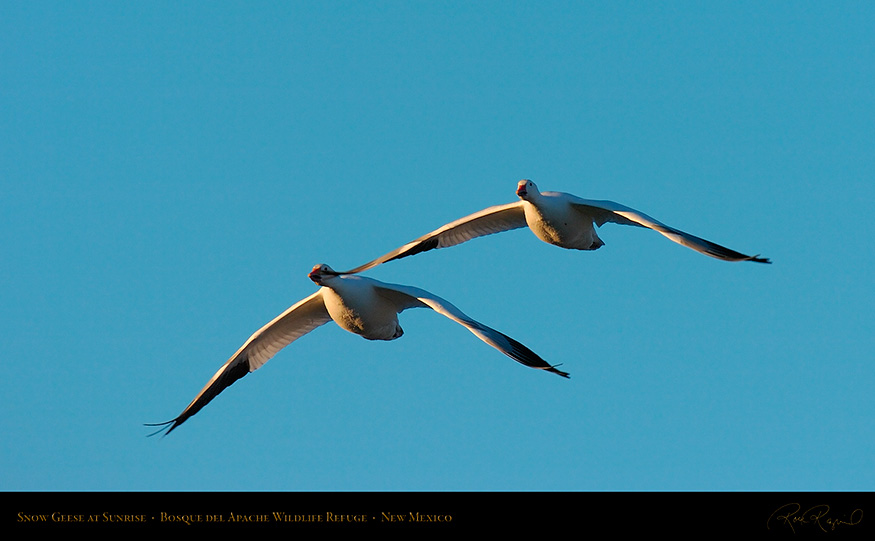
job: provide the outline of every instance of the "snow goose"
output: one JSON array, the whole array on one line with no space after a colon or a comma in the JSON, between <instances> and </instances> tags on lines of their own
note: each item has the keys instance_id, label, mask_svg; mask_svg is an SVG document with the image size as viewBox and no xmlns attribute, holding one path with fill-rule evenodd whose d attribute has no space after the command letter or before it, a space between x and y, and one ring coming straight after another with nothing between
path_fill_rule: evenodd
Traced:
<instances>
[{"instance_id":1,"label":"snow goose","mask_svg":"<svg viewBox=\"0 0 875 541\"><path fill-rule=\"evenodd\" d=\"M253 334L217 372L178 417L168 422L146 425L163 427L155 433L165 430L168 434L196 413L226 388L247 374L262 366L280 350L302 336L332 320L342 328L370 340L392 340L402 337L403 331L398 321L398 314L409 308L426 307L462 325L480 339L523 365L547 371L568 378L569 374L550 365L524 345L502 333L472 319L446 300L415 287L386 283L360 276L343 276L324 264L315 266L308 277L320 287L316 292L295 304Z\"/></svg>"},{"instance_id":2,"label":"snow goose","mask_svg":"<svg viewBox=\"0 0 875 541\"><path fill-rule=\"evenodd\" d=\"M518 182L517 193L520 200L513 203L490 207L450 223L378 258L341 274L353 274L367 270L383 263L433 249L453 246L478 237L528 226L539 239L563 248L582 250L596 250L605 244L597 235L594 225L600 227L607 222L648 228L656 231L673 241L715 258L730 261L751 261L761 263L771 263L770 259L746 255L666 225L636 210L614 202L583 199L570 194L558 192L540 192L534 182L525 179Z\"/></svg>"}]
</instances>

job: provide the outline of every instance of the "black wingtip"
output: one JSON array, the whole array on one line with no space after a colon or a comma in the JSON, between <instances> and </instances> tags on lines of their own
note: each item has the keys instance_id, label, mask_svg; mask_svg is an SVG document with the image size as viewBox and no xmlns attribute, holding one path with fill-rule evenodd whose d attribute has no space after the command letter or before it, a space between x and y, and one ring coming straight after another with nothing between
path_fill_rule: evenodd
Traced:
<instances>
[{"instance_id":1,"label":"black wingtip","mask_svg":"<svg viewBox=\"0 0 875 541\"><path fill-rule=\"evenodd\" d=\"M440 243L439 238L435 237L421 242L417 244L412 248L387 259L383 260L379 258L351 270L335 272L339 275L349 275L356 274L374 267L380 264L390 262L417 254L435 249L440 247Z\"/></svg>"},{"instance_id":2,"label":"black wingtip","mask_svg":"<svg viewBox=\"0 0 875 541\"><path fill-rule=\"evenodd\" d=\"M767 264L771 264L772 263L770 259L768 258L763 258L759 257L759 253L758 255L752 256L748 259L750 261Z\"/></svg>"},{"instance_id":3,"label":"black wingtip","mask_svg":"<svg viewBox=\"0 0 875 541\"><path fill-rule=\"evenodd\" d=\"M167 435L176 428L179 424L176 419L160 423L144 423L144 426L155 427L160 427L159 429L147 435L146 437L151 437L163 432L162 437Z\"/></svg>"},{"instance_id":4,"label":"black wingtip","mask_svg":"<svg viewBox=\"0 0 875 541\"><path fill-rule=\"evenodd\" d=\"M356 268L345 271L335 271L331 274L335 275L340 276L354 275L359 273L370 268L367 264Z\"/></svg>"},{"instance_id":5,"label":"black wingtip","mask_svg":"<svg viewBox=\"0 0 875 541\"><path fill-rule=\"evenodd\" d=\"M565 378L570 379L570 374L566 372L557 369L556 366L560 366L558 365L554 365L550 367L544 369L548 371L549 372L554 373Z\"/></svg>"},{"instance_id":6,"label":"black wingtip","mask_svg":"<svg viewBox=\"0 0 875 541\"><path fill-rule=\"evenodd\" d=\"M511 344L511 352L504 352L510 357L528 367L543 370L554 373L565 378L571 378L569 373L556 369L556 365L551 365L523 344L512 338L495 330ZM483 326L474 322L474 324L483 327Z\"/></svg>"},{"instance_id":7,"label":"black wingtip","mask_svg":"<svg viewBox=\"0 0 875 541\"><path fill-rule=\"evenodd\" d=\"M399 259L435 249L439 247L439 241L438 237L433 237L418 244L411 249L386 260L387 262Z\"/></svg>"}]
</instances>

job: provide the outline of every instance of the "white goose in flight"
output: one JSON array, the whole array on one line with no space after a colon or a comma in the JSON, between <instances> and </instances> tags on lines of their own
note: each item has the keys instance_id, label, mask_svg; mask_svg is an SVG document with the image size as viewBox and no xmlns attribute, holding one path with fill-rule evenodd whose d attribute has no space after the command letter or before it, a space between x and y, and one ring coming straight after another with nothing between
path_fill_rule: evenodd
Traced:
<instances>
[{"instance_id":1,"label":"white goose in flight","mask_svg":"<svg viewBox=\"0 0 875 541\"><path fill-rule=\"evenodd\" d=\"M367 270L383 263L433 249L453 246L478 237L528 226L539 239L563 248L582 250L596 250L605 244L597 235L594 225L599 227L608 222L645 227L656 231L673 241L715 258L730 261L752 261L760 263L771 263L770 259L746 255L666 225L636 210L611 201L586 200L567 193L555 192L540 192L534 182L526 179L519 181L516 194L521 198L517 202L490 207L450 223L374 260L341 274L353 274Z\"/></svg>"},{"instance_id":2,"label":"white goose in flight","mask_svg":"<svg viewBox=\"0 0 875 541\"><path fill-rule=\"evenodd\" d=\"M398 322L398 314L407 308L427 307L462 325L480 339L520 363L530 367L545 370L567 378L569 374L551 365L518 341L472 319L449 302L419 288L386 283L360 276L343 276L324 264L315 266L308 277L320 287L318 291L298 302L253 334L218 371L179 416L168 422L146 425L164 427L155 434L166 429L168 434L196 413L226 388L247 374L259 368L284 347L318 327L333 320L342 328L370 340L393 340L402 336L403 331Z\"/></svg>"}]
</instances>

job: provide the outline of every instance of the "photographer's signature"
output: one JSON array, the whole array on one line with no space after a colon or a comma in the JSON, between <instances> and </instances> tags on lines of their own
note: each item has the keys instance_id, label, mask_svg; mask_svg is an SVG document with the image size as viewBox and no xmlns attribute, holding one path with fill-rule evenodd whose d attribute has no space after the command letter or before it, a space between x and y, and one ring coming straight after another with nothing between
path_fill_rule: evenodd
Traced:
<instances>
[{"instance_id":1,"label":"photographer's signature","mask_svg":"<svg viewBox=\"0 0 875 541\"><path fill-rule=\"evenodd\" d=\"M772 513L767 522L767 530L774 526L787 526L795 533L797 528L809 527L818 528L822 531L827 532L834 531L842 527L859 525L862 521L863 511L858 508L844 515L831 514L830 505L814 505L804 509L800 503L788 503L778 508Z\"/></svg>"}]
</instances>

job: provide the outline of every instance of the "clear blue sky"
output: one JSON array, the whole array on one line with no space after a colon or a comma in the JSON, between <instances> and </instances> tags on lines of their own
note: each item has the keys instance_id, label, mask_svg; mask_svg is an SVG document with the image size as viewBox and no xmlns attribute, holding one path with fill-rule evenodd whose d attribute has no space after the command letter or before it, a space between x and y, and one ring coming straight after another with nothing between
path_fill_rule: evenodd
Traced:
<instances>
[{"instance_id":1,"label":"clear blue sky","mask_svg":"<svg viewBox=\"0 0 875 541\"><path fill-rule=\"evenodd\" d=\"M873 175L875 171L875 8L870 2L10 2L0 18L0 300L3 333L0 466L2 490L243 490L300 491L371 490L873 490L873 412ZM718 262L637 227L605 226L599 231L607 246L593 253L560 250L521 229L383 265L368 276L428 289L482 322L508 333L572 374L570 381L520 366L433 311L402 313L403 339L372 343L329 324L304 337L229 389L167 438L146 438L144 423L173 419L252 332L316 288L305 276L315 263L353 267L465 214L513 200L517 180L531 177L544 189L625 203L679 228L736 249L773 258L774 265Z\"/></svg>"}]
</instances>

